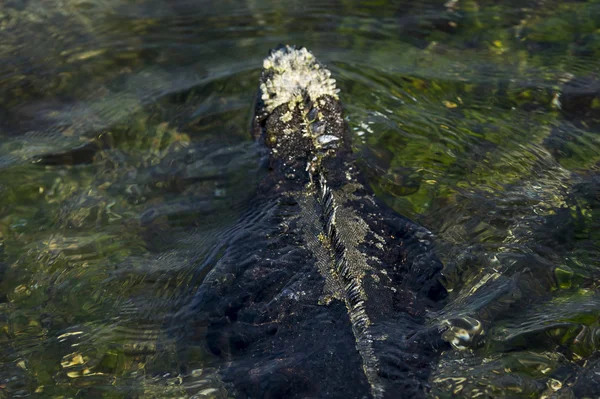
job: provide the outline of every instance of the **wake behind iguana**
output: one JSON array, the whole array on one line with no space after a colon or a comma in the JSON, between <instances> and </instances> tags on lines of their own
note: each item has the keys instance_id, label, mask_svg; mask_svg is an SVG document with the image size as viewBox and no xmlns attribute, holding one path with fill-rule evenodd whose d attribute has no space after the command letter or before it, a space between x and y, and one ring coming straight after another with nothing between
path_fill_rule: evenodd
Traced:
<instances>
[{"instance_id":1,"label":"wake behind iguana","mask_svg":"<svg viewBox=\"0 0 600 399\"><path fill-rule=\"evenodd\" d=\"M265 149L266 175L260 184L259 191L242 220L231 230L203 266L204 277L191 305L185 310L191 327L183 341L200 343L218 359L219 374L230 397L249 398L412 398L426 395L431 364L443 342L437 328L426 327L427 313L443 305L446 293L438 278L442 265L433 252L430 232L396 213L375 198L362 177L351 151L349 131L344 120L335 82L330 72L308 51L287 46L273 51L264 61L253 125L253 134Z\"/></svg>"}]
</instances>

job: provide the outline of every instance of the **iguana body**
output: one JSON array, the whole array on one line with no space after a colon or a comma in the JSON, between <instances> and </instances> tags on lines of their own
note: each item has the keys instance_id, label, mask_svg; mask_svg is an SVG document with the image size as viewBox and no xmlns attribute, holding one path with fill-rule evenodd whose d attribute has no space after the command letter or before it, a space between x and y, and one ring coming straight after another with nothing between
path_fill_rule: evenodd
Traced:
<instances>
[{"instance_id":1,"label":"iguana body","mask_svg":"<svg viewBox=\"0 0 600 399\"><path fill-rule=\"evenodd\" d=\"M253 127L254 136L268 149L268 171L247 214L226 236L223 244L205 264L206 273L192 304L185 311L192 319L186 339L206 343L208 349L220 359L219 372L231 396L259 398L412 398L426 395L430 364L441 341L439 331L425 327L426 313L445 298L445 292L437 278L442 266L432 251L431 233L398 215L377 200L364 182L352 156L348 133L334 81L327 70L307 50L284 47L272 52L264 63Z\"/></svg>"}]
</instances>

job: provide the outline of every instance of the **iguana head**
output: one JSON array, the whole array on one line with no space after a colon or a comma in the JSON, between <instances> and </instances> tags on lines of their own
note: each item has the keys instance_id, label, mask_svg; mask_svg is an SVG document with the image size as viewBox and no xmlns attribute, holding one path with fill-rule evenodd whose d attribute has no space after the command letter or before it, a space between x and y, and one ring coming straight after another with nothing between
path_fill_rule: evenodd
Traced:
<instances>
[{"instance_id":1,"label":"iguana head","mask_svg":"<svg viewBox=\"0 0 600 399\"><path fill-rule=\"evenodd\" d=\"M314 102L326 95L338 99L337 94L339 90L336 86L335 79L331 78L331 72L318 62L314 55L305 48L297 49L288 45L274 50L263 62L263 72L260 82L261 99L267 112L273 112L274 109L283 104L288 104L288 107L302 107L307 101Z\"/></svg>"},{"instance_id":2,"label":"iguana head","mask_svg":"<svg viewBox=\"0 0 600 399\"><path fill-rule=\"evenodd\" d=\"M341 105L338 99L338 90L329 70L322 65L311 52L304 48L298 49L286 45L272 51L264 61L260 84L254 124L254 133L256 138L262 140L270 150L273 168L282 170L286 176L293 178L307 177L307 172L316 171L323 159L334 154L345 145L347 129L343 119Z\"/></svg>"}]
</instances>

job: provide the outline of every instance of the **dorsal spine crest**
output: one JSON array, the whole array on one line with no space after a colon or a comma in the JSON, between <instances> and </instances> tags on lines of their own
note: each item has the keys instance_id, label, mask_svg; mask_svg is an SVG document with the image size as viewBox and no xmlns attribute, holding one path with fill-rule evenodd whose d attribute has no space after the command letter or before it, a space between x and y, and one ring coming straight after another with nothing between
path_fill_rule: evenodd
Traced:
<instances>
[{"instance_id":1,"label":"dorsal spine crest","mask_svg":"<svg viewBox=\"0 0 600 399\"><path fill-rule=\"evenodd\" d=\"M338 231L336 217L338 206L333 192L328 184L323 171L319 171L318 179L312 178L311 181L318 180L319 196L323 212L324 229L333 251L333 274L339 278L341 285L344 289L344 298L353 329L357 344L357 348L362 358L366 377L370 384L373 397L377 399L383 396L384 389L378 373L379 362L374 353L372 345L373 338L370 329L371 323L365 310L366 295L361 283L362 275L353 271L348 262L346 243Z\"/></svg>"}]
</instances>

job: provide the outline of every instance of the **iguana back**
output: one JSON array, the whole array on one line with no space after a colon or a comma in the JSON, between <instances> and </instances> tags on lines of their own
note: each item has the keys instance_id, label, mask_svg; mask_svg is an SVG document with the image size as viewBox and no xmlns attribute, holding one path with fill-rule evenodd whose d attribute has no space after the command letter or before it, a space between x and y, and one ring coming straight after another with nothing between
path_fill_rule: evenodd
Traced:
<instances>
[{"instance_id":1,"label":"iguana back","mask_svg":"<svg viewBox=\"0 0 600 399\"><path fill-rule=\"evenodd\" d=\"M441 306L446 293L438 278L442 266L433 251L430 232L394 212L375 198L362 177L351 151L349 135L331 73L306 49L283 47L273 51L264 62L253 126L253 135L264 147L268 172L260 184L259 193L240 222L226 234L221 243L204 265L206 273L192 303L184 312L189 326L182 342L200 342L219 359L219 373L230 396L260 398L304 398L308 397L349 398L411 398L427 395L430 365L442 343L437 328L426 328L427 313Z\"/></svg>"}]
</instances>

